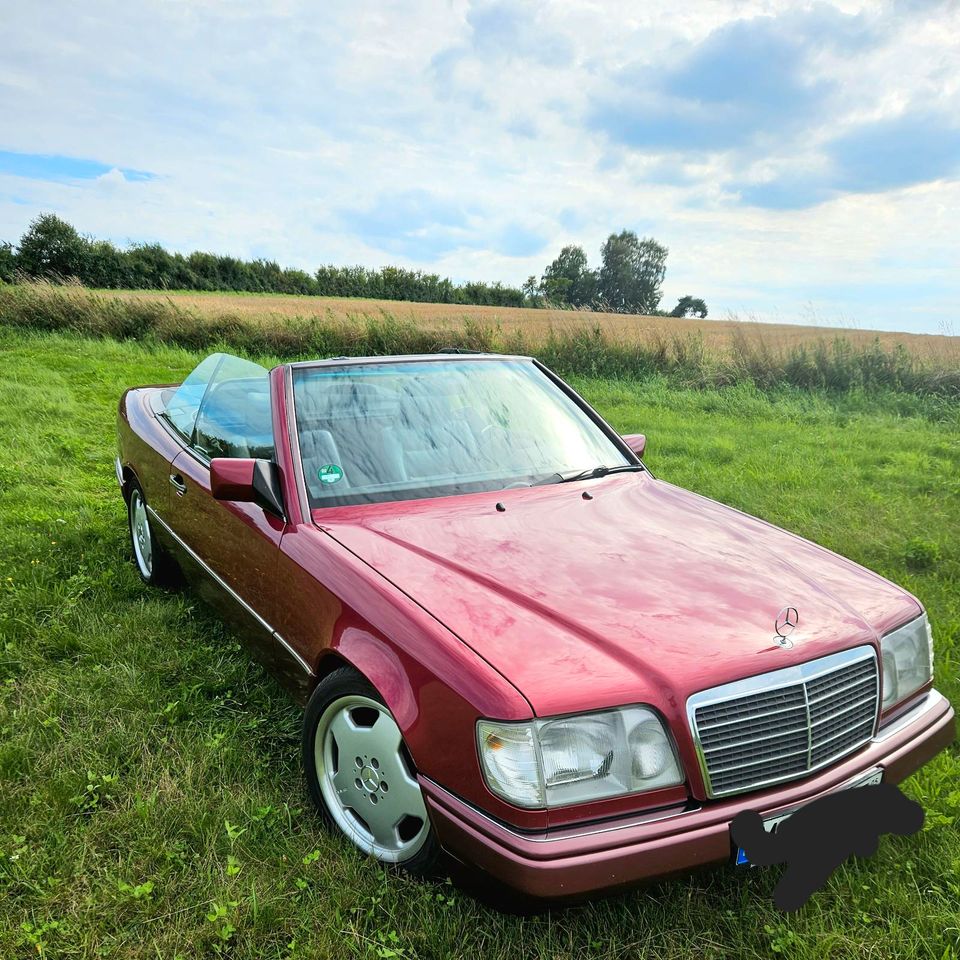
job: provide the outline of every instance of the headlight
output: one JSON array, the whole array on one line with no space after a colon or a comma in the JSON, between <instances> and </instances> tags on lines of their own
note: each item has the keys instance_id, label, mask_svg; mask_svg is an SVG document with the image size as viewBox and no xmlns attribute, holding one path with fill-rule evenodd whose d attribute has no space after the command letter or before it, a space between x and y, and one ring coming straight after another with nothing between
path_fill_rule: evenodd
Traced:
<instances>
[{"instance_id":1,"label":"headlight","mask_svg":"<svg viewBox=\"0 0 960 960\"><path fill-rule=\"evenodd\" d=\"M478 745L482 771L490 790L510 803L529 808L556 807L680 784L683 780L672 741L658 715L648 707L632 706L591 714L508 723L481 721L478 725Z\"/></svg>"},{"instance_id":2,"label":"headlight","mask_svg":"<svg viewBox=\"0 0 960 960\"><path fill-rule=\"evenodd\" d=\"M882 667L882 708L885 709L903 700L927 683L932 678L933 660L932 635L926 613L913 621L884 636L881 641Z\"/></svg>"}]
</instances>

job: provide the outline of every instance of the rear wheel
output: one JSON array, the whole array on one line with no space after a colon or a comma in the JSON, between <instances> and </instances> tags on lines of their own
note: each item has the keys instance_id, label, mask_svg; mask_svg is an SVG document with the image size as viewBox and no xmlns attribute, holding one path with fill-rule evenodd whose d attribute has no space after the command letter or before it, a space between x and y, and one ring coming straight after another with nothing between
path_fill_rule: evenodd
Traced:
<instances>
[{"instance_id":1,"label":"rear wheel","mask_svg":"<svg viewBox=\"0 0 960 960\"><path fill-rule=\"evenodd\" d=\"M155 540L142 489L135 481L131 481L130 492L128 498L128 515L130 534L134 560L142 580L151 585L169 585L175 581L176 568L172 559Z\"/></svg>"},{"instance_id":2,"label":"rear wheel","mask_svg":"<svg viewBox=\"0 0 960 960\"><path fill-rule=\"evenodd\" d=\"M365 678L350 668L339 668L319 683L308 704L304 720L303 755L308 789L323 818L362 851L382 862L421 876L430 872L440 852L427 813L413 765L399 727L377 691Z\"/></svg>"}]
</instances>

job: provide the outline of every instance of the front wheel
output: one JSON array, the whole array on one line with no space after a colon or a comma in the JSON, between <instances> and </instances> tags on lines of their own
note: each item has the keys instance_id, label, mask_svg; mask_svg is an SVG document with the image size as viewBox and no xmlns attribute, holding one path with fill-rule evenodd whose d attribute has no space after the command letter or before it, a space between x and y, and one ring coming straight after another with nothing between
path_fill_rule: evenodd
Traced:
<instances>
[{"instance_id":1,"label":"front wheel","mask_svg":"<svg viewBox=\"0 0 960 960\"><path fill-rule=\"evenodd\" d=\"M400 730L376 689L362 676L350 668L339 668L319 683L309 702L304 719L303 758L309 792L324 819L348 838L358 849L382 862L421 876L430 873L439 855L439 847L431 826L413 765Z\"/></svg>"}]
</instances>

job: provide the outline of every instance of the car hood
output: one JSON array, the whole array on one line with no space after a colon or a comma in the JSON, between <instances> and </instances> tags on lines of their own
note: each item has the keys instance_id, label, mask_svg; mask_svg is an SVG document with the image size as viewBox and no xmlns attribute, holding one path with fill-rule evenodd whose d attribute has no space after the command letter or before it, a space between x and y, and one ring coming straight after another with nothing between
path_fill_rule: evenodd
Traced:
<instances>
[{"instance_id":1,"label":"car hood","mask_svg":"<svg viewBox=\"0 0 960 960\"><path fill-rule=\"evenodd\" d=\"M679 716L689 694L717 684L790 665L864 643L876 644L879 634L919 614L919 605L908 593L858 565L741 512L640 473L589 481L419 501L327 509L313 514L318 525L424 607L516 686L540 716L642 701ZM799 622L786 649L775 642L777 612L788 606L798 610Z\"/></svg>"}]
</instances>

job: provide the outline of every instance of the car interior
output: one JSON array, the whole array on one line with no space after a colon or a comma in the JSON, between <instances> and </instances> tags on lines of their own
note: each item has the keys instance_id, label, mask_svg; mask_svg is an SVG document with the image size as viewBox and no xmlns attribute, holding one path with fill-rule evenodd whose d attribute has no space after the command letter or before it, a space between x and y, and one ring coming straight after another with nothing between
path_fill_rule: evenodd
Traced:
<instances>
[{"instance_id":1,"label":"car interior","mask_svg":"<svg viewBox=\"0 0 960 960\"><path fill-rule=\"evenodd\" d=\"M299 443L308 487L313 497L324 497L331 493L318 478L318 468L330 463L342 467L344 485L356 488L373 487L426 479L451 478L482 471L478 426L471 422L471 410L459 407L451 394L435 390L430 396L363 383L343 382L304 392L298 400Z\"/></svg>"}]
</instances>

